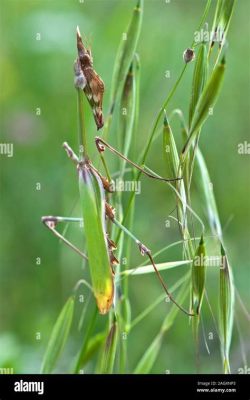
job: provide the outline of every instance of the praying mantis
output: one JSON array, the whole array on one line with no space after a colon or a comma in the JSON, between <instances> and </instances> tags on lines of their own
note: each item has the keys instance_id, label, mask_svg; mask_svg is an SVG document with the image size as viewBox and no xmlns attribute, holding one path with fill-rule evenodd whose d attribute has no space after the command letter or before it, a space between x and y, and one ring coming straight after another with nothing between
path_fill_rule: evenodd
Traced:
<instances>
[{"instance_id":1,"label":"praying mantis","mask_svg":"<svg viewBox=\"0 0 250 400\"><path fill-rule=\"evenodd\" d=\"M97 167L93 164L88 155L86 134L84 122L83 101L83 95L85 94L91 108L97 128L101 129L103 125L102 102L104 90L104 84L102 80L93 68L93 61L91 52L83 44L79 29L77 27L77 44L78 56L74 64L75 78L75 87L77 91L79 122L79 133L80 153L78 157L68 143L64 142L63 147L77 170L82 216L78 217L46 216L42 217L42 221L49 230L82 258L88 261L89 265L93 291L100 314L107 314L113 305L115 297L115 287L114 283L115 267L119 262L114 253L117 247L115 243L109 236L107 232L107 222L115 225L135 242L141 254L147 256L163 289L170 300L183 312L189 316L194 315L177 303L169 291L161 275L156 266L150 249L115 217L115 211L106 198L112 196L112 181L108 172L106 177L102 175ZM165 182L177 182L183 177L165 178L147 170L131 160L116 149L98 135L95 139L95 144L106 173L108 170L104 155L105 148L122 159L147 177ZM87 255L68 240L55 228L61 222L82 223L86 238Z\"/></svg>"}]
</instances>

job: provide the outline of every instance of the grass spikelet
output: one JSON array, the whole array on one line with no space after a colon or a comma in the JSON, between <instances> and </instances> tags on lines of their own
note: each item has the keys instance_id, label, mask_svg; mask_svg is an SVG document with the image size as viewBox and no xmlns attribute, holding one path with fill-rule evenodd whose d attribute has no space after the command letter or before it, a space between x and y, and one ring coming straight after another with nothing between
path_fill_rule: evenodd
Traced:
<instances>
[{"instance_id":1,"label":"grass spikelet","mask_svg":"<svg viewBox=\"0 0 250 400\"><path fill-rule=\"evenodd\" d=\"M192 124L190 129L188 138L186 143L182 151L182 161L184 161L189 150L199 130L207 118L209 114L209 110L213 108L217 100L218 95L223 81L225 70L225 59L223 58L221 62L215 69L212 74L201 95L199 100Z\"/></svg>"},{"instance_id":2,"label":"grass spikelet","mask_svg":"<svg viewBox=\"0 0 250 400\"><path fill-rule=\"evenodd\" d=\"M194 69L192 85L191 98L189 110L189 127L191 126L196 107L207 78L207 71L208 67L207 62L207 57L206 44L202 43L200 46L197 56L195 65Z\"/></svg>"},{"instance_id":3,"label":"grass spikelet","mask_svg":"<svg viewBox=\"0 0 250 400\"><path fill-rule=\"evenodd\" d=\"M169 122L165 112L163 131L163 155L165 163L165 174L170 177L175 178L182 175L182 171L180 167L180 163L177 148L175 141ZM181 180L176 182L176 188L179 193L181 198L176 198L178 217L183 230L185 229L186 200L185 186L183 180Z\"/></svg>"},{"instance_id":4,"label":"grass spikelet","mask_svg":"<svg viewBox=\"0 0 250 400\"><path fill-rule=\"evenodd\" d=\"M204 241L202 235L200 241L200 242L196 251L192 267L192 309L195 314L199 315L201 310L202 302L204 294L205 286L206 271L205 260L206 253Z\"/></svg>"}]
</instances>

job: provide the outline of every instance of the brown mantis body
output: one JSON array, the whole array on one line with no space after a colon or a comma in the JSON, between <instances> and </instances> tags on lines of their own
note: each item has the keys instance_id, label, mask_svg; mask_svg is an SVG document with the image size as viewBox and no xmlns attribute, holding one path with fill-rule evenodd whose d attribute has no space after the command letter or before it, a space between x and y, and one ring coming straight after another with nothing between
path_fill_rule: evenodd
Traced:
<instances>
[{"instance_id":1,"label":"brown mantis body","mask_svg":"<svg viewBox=\"0 0 250 400\"><path fill-rule=\"evenodd\" d=\"M102 106L104 90L105 88L104 83L100 77L93 68L93 60L92 55L90 49L86 49L83 44L79 29L77 29L77 42L78 58L81 70L82 73L85 79L85 84L83 88L84 92L91 107L97 128L98 130L102 128L104 123L103 118Z\"/></svg>"}]
</instances>

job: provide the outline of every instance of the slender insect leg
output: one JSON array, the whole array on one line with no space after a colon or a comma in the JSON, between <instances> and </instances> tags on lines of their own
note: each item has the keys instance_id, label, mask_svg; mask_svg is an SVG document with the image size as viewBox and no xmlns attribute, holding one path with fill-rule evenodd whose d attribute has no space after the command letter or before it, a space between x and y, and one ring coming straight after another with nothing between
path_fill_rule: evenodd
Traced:
<instances>
[{"instance_id":1,"label":"slender insect leg","mask_svg":"<svg viewBox=\"0 0 250 400\"><path fill-rule=\"evenodd\" d=\"M73 162L76 165L80 164L79 163L79 159L72 149L68 144L69 143L65 142L63 144L63 148L64 148L68 156Z\"/></svg>"},{"instance_id":2,"label":"slender insect leg","mask_svg":"<svg viewBox=\"0 0 250 400\"><path fill-rule=\"evenodd\" d=\"M118 155L121 158L133 166L137 169L142 173L148 177L151 178L167 182L174 182L182 179L182 177L173 178L167 179L169 178L164 178L156 174L150 173L148 172L143 168L134 162L130 160L121 153L99 137L96 137L95 140L96 146L100 154L102 154L106 147L114 154Z\"/></svg>"},{"instance_id":3,"label":"slender insect leg","mask_svg":"<svg viewBox=\"0 0 250 400\"><path fill-rule=\"evenodd\" d=\"M62 217L52 216L45 216L41 219L44 224L55 236L61 240L69 247L73 250L83 258L87 260L88 258L85 254L78 249L74 244L69 241L55 229L56 225L60 222L82 222L81 218Z\"/></svg>"},{"instance_id":4,"label":"slender insect leg","mask_svg":"<svg viewBox=\"0 0 250 400\"><path fill-rule=\"evenodd\" d=\"M147 255L152 265L161 284L165 292L171 301L182 311L189 316L194 316L194 314L189 312L176 302L169 291L163 279L156 266L151 253L151 250L147 247L133 234L124 226L117 220L114 217L110 220L116 225L126 234L137 244L142 255Z\"/></svg>"}]
</instances>

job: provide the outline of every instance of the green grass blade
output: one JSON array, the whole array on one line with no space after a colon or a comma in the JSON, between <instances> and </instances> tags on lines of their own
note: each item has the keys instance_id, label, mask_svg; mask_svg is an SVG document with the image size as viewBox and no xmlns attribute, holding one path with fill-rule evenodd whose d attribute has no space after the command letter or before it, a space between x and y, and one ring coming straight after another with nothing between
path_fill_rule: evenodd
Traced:
<instances>
[{"instance_id":1,"label":"green grass blade","mask_svg":"<svg viewBox=\"0 0 250 400\"><path fill-rule=\"evenodd\" d=\"M199 192L201 195L205 205L206 205L208 220L212 234L217 235L221 241L222 237L222 230L219 216L215 198L213 190L211 186L211 180L204 158L200 149L197 149L196 158L196 165L197 167L195 171L195 182L199 188Z\"/></svg>"},{"instance_id":2,"label":"green grass blade","mask_svg":"<svg viewBox=\"0 0 250 400\"><path fill-rule=\"evenodd\" d=\"M121 272L120 275L126 275L130 276L146 274L150 273L154 273L155 271L152 265L149 265L141 267L136 267L132 269L127 269ZM158 271L161 271L170 269L189 264L193 261L191 260L180 260L182 261L164 262L166 263L155 264L156 268L157 266Z\"/></svg>"},{"instance_id":3,"label":"green grass blade","mask_svg":"<svg viewBox=\"0 0 250 400\"><path fill-rule=\"evenodd\" d=\"M224 249L221 244L221 262L222 260L220 271L220 285L219 308L219 317L221 348L222 357L223 363L223 367L224 373L230 373L229 353L230 349L231 340L233 327L234 307L234 291L233 278L231 268L229 264L227 256Z\"/></svg>"},{"instance_id":4,"label":"green grass blade","mask_svg":"<svg viewBox=\"0 0 250 400\"><path fill-rule=\"evenodd\" d=\"M136 110L136 78L138 70L137 69L137 62L136 57L132 63L127 74L122 94L121 103L121 108L122 110L120 120L120 136L123 141L122 148L122 152L125 157L128 157L129 151L131 144L134 131L134 127ZM121 160L121 168L120 179L124 178L123 177L126 164L126 160ZM124 115L123 110L127 111Z\"/></svg>"},{"instance_id":5,"label":"green grass blade","mask_svg":"<svg viewBox=\"0 0 250 400\"><path fill-rule=\"evenodd\" d=\"M114 68L111 89L111 102L110 113L112 114L116 101L117 97L121 91L124 86L125 80L128 73L129 68L132 62L136 49L141 29L143 14L143 8L144 0L138 0L136 7L134 9L132 17L126 33L126 40L122 39L120 43Z\"/></svg>"},{"instance_id":6,"label":"green grass blade","mask_svg":"<svg viewBox=\"0 0 250 400\"><path fill-rule=\"evenodd\" d=\"M74 307L74 298L73 296L68 299L60 313L54 326L52 331L46 351L44 357L41 369L41 373L51 373L55 366L64 348L66 341L68 337L73 317Z\"/></svg>"},{"instance_id":7,"label":"green grass blade","mask_svg":"<svg viewBox=\"0 0 250 400\"><path fill-rule=\"evenodd\" d=\"M194 118L192 123L187 141L182 151L182 161L184 161L191 146L200 129L207 118L209 114L209 110L214 107L223 81L225 70L225 58L221 62L215 69L212 74L201 95L199 100Z\"/></svg>"},{"instance_id":8,"label":"green grass blade","mask_svg":"<svg viewBox=\"0 0 250 400\"><path fill-rule=\"evenodd\" d=\"M113 280L108 250L105 227L105 204L103 188L99 176L92 170L90 170L88 165L84 164L79 170L79 186L82 212L84 224L84 230L86 237L87 249L93 290L97 303L100 314L104 314L108 312L113 302Z\"/></svg>"}]
</instances>

